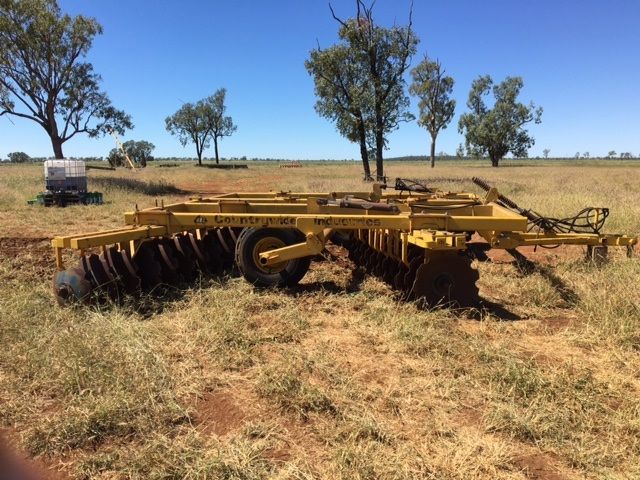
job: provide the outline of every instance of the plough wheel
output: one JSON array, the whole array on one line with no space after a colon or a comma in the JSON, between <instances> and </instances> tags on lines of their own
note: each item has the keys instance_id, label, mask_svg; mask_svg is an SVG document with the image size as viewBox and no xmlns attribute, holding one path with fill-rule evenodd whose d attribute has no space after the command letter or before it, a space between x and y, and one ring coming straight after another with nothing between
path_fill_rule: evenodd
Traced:
<instances>
[{"instance_id":1,"label":"plough wheel","mask_svg":"<svg viewBox=\"0 0 640 480\"><path fill-rule=\"evenodd\" d=\"M433 307L449 306L454 307L471 307L477 305L479 301L478 289L476 283L479 277L478 271L471 266L471 261L466 255L455 253L435 253L427 256L426 261L417 268L410 296L424 306Z\"/></svg>"},{"instance_id":2,"label":"plough wheel","mask_svg":"<svg viewBox=\"0 0 640 480\"><path fill-rule=\"evenodd\" d=\"M302 242L303 241L296 231L283 229L261 228L245 228L238 237L235 254L236 264L247 281L258 287L292 286L296 284L304 277L310 266L310 258L308 257L291 260L268 266L261 263L259 254L263 252Z\"/></svg>"}]
</instances>

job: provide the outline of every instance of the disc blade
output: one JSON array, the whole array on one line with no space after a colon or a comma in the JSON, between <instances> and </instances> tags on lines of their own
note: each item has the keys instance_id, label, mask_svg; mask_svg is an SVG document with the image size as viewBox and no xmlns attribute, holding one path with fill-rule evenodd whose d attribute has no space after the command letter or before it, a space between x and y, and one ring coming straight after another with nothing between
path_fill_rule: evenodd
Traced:
<instances>
[{"instance_id":1,"label":"disc blade","mask_svg":"<svg viewBox=\"0 0 640 480\"><path fill-rule=\"evenodd\" d=\"M59 305L64 306L69 305L77 301L87 301L92 290L92 286L87 274L82 267L76 266L63 271L59 271L54 274L53 281L53 293Z\"/></svg>"},{"instance_id":2,"label":"disc blade","mask_svg":"<svg viewBox=\"0 0 640 480\"><path fill-rule=\"evenodd\" d=\"M152 242L145 242L140 245L133 258L133 262L136 266L138 275L141 280L141 286L144 291L151 291L162 283L161 270L161 265L155 258L153 250Z\"/></svg>"},{"instance_id":3,"label":"disc blade","mask_svg":"<svg viewBox=\"0 0 640 480\"><path fill-rule=\"evenodd\" d=\"M133 294L139 290L140 286L140 278L129 268L131 265L128 258L128 252L124 250L119 252L115 246L106 250L106 257L109 265L112 270L117 276L117 278L126 293ZM126 261L123 255L127 258Z\"/></svg>"}]
</instances>

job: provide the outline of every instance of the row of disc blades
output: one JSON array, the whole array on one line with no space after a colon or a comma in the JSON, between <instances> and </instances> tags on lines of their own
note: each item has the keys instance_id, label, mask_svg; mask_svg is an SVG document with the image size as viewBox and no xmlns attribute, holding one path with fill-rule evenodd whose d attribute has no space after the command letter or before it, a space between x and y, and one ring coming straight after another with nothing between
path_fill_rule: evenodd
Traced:
<instances>
[{"instance_id":1,"label":"row of disc blades","mask_svg":"<svg viewBox=\"0 0 640 480\"><path fill-rule=\"evenodd\" d=\"M414 245L409 245L408 254L408 265L370 246L366 238L367 231L365 235L363 239L352 238L345 246L349 253L349 257L355 264L363 267L367 272L379 278L401 294L403 299L417 302L427 307L449 306L462 307L474 307L480 302L476 282L479 277L478 271L472 267L470 258L461 252L442 252L431 254Z\"/></svg>"},{"instance_id":2,"label":"row of disc blades","mask_svg":"<svg viewBox=\"0 0 640 480\"><path fill-rule=\"evenodd\" d=\"M149 239L139 245L133 257L128 250L111 247L98 254L83 255L79 265L57 273L54 279L54 294L60 304L66 304L76 300L86 300L93 291L99 290L106 293L112 298L119 297L121 293L134 294L152 291L161 285L174 285L193 281L201 272L215 275L219 275L229 271L233 266L235 246L239 233L239 229L217 228L195 232L187 232L168 237Z\"/></svg>"}]
</instances>

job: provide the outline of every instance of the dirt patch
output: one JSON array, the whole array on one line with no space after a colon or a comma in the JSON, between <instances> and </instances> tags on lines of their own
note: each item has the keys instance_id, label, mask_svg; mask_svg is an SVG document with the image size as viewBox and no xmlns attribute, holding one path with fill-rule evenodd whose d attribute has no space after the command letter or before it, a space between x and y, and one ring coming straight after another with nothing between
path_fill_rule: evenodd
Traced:
<instances>
[{"instance_id":1,"label":"dirt patch","mask_svg":"<svg viewBox=\"0 0 640 480\"><path fill-rule=\"evenodd\" d=\"M479 427L483 425L483 411L481 407L464 406L462 409L460 409L456 416L458 423L463 426L474 427Z\"/></svg>"},{"instance_id":2,"label":"dirt patch","mask_svg":"<svg viewBox=\"0 0 640 480\"><path fill-rule=\"evenodd\" d=\"M228 392L218 391L206 395L196 406L195 423L203 432L222 436L238 428L243 424L246 417L245 413L236 403L233 398Z\"/></svg>"},{"instance_id":3,"label":"dirt patch","mask_svg":"<svg viewBox=\"0 0 640 480\"><path fill-rule=\"evenodd\" d=\"M284 463L288 462L291 458L291 454L288 449L282 448L271 448L264 451L263 454L264 457L276 463Z\"/></svg>"},{"instance_id":4,"label":"dirt patch","mask_svg":"<svg viewBox=\"0 0 640 480\"><path fill-rule=\"evenodd\" d=\"M534 480L565 480L568 478L559 473L552 463L551 459L542 453L536 453L532 454L524 455L515 458L514 463L523 470L524 475L528 478Z\"/></svg>"},{"instance_id":5,"label":"dirt patch","mask_svg":"<svg viewBox=\"0 0 640 480\"><path fill-rule=\"evenodd\" d=\"M556 266L564 261L575 260L585 257L582 247L576 246L565 245L554 249L536 248L531 246L525 247L518 247L518 251L528 259L539 264L551 266ZM515 263L515 259L506 250L498 249L492 249L486 253L493 263L500 264L508 264Z\"/></svg>"},{"instance_id":6,"label":"dirt patch","mask_svg":"<svg viewBox=\"0 0 640 480\"><path fill-rule=\"evenodd\" d=\"M552 317L547 317L540 320L542 324L546 328L551 331L556 331L563 330L569 327L574 319L562 316L554 316Z\"/></svg>"},{"instance_id":7,"label":"dirt patch","mask_svg":"<svg viewBox=\"0 0 640 480\"><path fill-rule=\"evenodd\" d=\"M47 237L0 237L0 254L3 256L14 256L21 255L28 251L40 250L41 251L45 249L50 253L50 239Z\"/></svg>"},{"instance_id":8,"label":"dirt patch","mask_svg":"<svg viewBox=\"0 0 640 480\"><path fill-rule=\"evenodd\" d=\"M43 278L50 277L55 266L49 237L0 237L0 259L7 260L11 269L23 272L30 276Z\"/></svg>"}]
</instances>

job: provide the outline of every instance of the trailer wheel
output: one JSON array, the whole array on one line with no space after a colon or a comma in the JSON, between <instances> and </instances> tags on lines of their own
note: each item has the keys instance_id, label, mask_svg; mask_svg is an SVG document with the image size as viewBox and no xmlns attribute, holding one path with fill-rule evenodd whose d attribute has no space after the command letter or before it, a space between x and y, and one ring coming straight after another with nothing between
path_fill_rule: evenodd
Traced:
<instances>
[{"instance_id":1,"label":"trailer wheel","mask_svg":"<svg viewBox=\"0 0 640 480\"><path fill-rule=\"evenodd\" d=\"M296 285L304 276L309 269L311 258L307 257L281 262L273 265L263 265L260 261L260 253L290 245L305 241L298 230L265 228L245 228L238 237L235 254L236 264L247 281L258 287L276 287Z\"/></svg>"}]
</instances>

